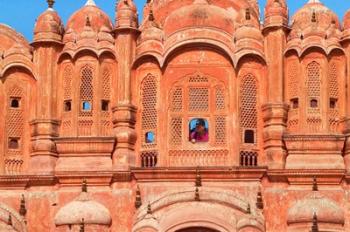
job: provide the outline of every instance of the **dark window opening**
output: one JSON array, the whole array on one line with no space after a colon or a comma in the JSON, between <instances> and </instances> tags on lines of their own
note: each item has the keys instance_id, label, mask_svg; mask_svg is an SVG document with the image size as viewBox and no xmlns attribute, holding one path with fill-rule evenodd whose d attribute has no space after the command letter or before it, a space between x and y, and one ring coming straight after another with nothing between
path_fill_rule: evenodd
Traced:
<instances>
[{"instance_id":1,"label":"dark window opening","mask_svg":"<svg viewBox=\"0 0 350 232\"><path fill-rule=\"evenodd\" d=\"M291 99L291 108L293 109L297 109L299 106L299 102L298 98L293 98L295 99Z\"/></svg>"},{"instance_id":2,"label":"dark window opening","mask_svg":"<svg viewBox=\"0 0 350 232\"><path fill-rule=\"evenodd\" d=\"M310 107L313 108L317 108L318 106L318 101L316 99L312 99L310 102Z\"/></svg>"},{"instance_id":3,"label":"dark window opening","mask_svg":"<svg viewBox=\"0 0 350 232\"><path fill-rule=\"evenodd\" d=\"M329 107L332 109L336 108L337 103L337 99L331 98L329 103Z\"/></svg>"},{"instance_id":4,"label":"dark window opening","mask_svg":"<svg viewBox=\"0 0 350 232\"><path fill-rule=\"evenodd\" d=\"M150 143L154 143L155 141L155 136L154 132L147 132L145 135L145 143L150 144Z\"/></svg>"},{"instance_id":5,"label":"dark window opening","mask_svg":"<svg viewBox=\"0 0 350 232\"><path fill-rule=\"evenodd\" d=\"M64 104L64 111L68 112L72 110L72 106L71 101L65 101Z\"/></svg>"},{"instance_id":6,"label":"dark window opening","mask_svg":"<svg viewBox=\"0 0 350 232\"><path fill-rule=\"evenodd\" d=\"M244 133L244 143L253 144L255 143L255 134L254 130L245 130Z\"/></svg>"},{"instance_id":7,"label":"dark window opening","mask_svg":"<svg viewBox=\"0 0 350 232\"><path fill-rule=\"evenodd\" d=\"M88 101L84 101L82 104L82 110L85 111L91 111L92 107L91 103Z\"/></svg>"},{"instance_id":8,"label":"dark window opening","mask_svg":"<svg viewBox=\"0 0 350 232\"><path fill-rule=\"evenodd\" d=\"M189 141L193 143L200 142L208 142L209 140L209 125L207 120L202 118L194 118L196 119L192 119L189 123Z\"/></svg>"},{"instance_id":9,"label":"dark window opening","mask_svg":"<svg viewBox=\"0 0 350 232\"><path fill-rule=\"evenodd\" d=\"M150 168L155 167L157 166L158 158L158 153L155 151L148 151L146 152L142 152L141 155L141 167L146 168Z\"/></svg>"},{"instance_id":10,"label":"dark window opening","mask_svg":"<svg viewBox=\"0 0 350 232\"><path fill-rule=\"evenodd\" d=\"M19 108L20 106L20 99L16 98L12 98L14 99L11 99L11 104L10 102L11 108Z\"/></svg>"},{"instance_id":11,"label":"dark window opening","mask_svg":"<svg viewBox=\"0 0 350 232\"><path fill-rule=\"evenodd\" d=\"M11 149L19 149L19 139L17 138L9 138L8 144L8 148Z\"/></svg>"},{"instance_id":12,"label":"dark window opening","mask_svg":"<svg viewBox=\"0 0 350 232\"><path fill-rule=\"evenodd\" d=\"M107 100L102 100L101 103L101 110L104 111L108 111L109 109L109 101Z\"/></svg>"}]
</instances>

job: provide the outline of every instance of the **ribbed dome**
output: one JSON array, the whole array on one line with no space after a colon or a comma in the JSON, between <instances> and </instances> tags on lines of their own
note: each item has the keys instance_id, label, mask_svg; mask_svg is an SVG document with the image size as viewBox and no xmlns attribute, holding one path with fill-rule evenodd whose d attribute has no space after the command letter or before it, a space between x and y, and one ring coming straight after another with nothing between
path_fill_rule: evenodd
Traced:
<instances>
[{"instance_id":1,"label":"ribbed dome","mask_svg":"<svg viewBox=\"0 0 350 232\"><path fill-rule=\"evenodd\" d=\"M88 20L91 27L95 32L99 32L102 27L108 28L111 31L113 27L110 19L106 13L105 13L99 8L94 4L90 3L90 1L88 1L86 5L82 8L77 11L72 15L68 21L67 26L67 31L72 30L77 33L80 33L84 31L84 27L86 26Z\"/></svg>"},{"instance_id":2,"label":"ribbed dome","mask_svg":"<svg viewBox=\"0 0 350 232\"><path fill-rule=\"evenodd\" d=\"M303 199L296 202L293 207L289 209L288 214L288 218L287 220L288 224L304 222L312 222L312 218L315 212L319 222L339 224L343 224L345 219L344 218L344 213L342 209L337 205L337 203L323 196L317 192L313 192L313 193Z\"/></svg>"},{"instance_id":3,"label":"ribbed dome","mask_svg":"<svg viewBox=\"0 0 350 232\"><path fill-rule=\"evenodd\" d=\"M293 17L292 22L292 29L302 30L316 24L321 30L326 30L331 24L335 24L337 28L340 28L339 20L336 14L317 0L311 0L299 10L296 13Z\"/></svg>"},{"instance_id":4,"label":"ribbed dome","mask_svg":"<svg viewBox=\"0 0 350 232\"><path fill-rule=\"evenodd\" d=\"M56 40L60 41L62 38L63 30L64 32L62 21L56 11L55 11L51 8L49 8L43 13L39 16L36 22L34 30L34 41L47 40Z\"/></svg>"},{"instance_id":5,"label":"ribbed dome","mask_svg":"<svg viewBox=\"0 0 350 232\"><path fill-rule=\"evenodd\" d=\"M234 20L237 14L233 14L236 12L230 12L220 7L213 5L209 4L207 0L195 0L193 4L186 6L180 8L169 15L165 21L164 26L164 31L166 35L169 35L184 28L193 27L210 27L225 31L233 35L234 27Z\"/></svg>"},{"instance_id":6,"label":"ribbed dome","mask_svg":"<svg viewBox=\"0 0 350 232\"><path fill-rule=\"evenodd\" d=\"M111 218L110 213L106 207L99 203L89 198L88 193L82 192L79 197L75 200L62 207L57 213L55 217L55 222L56 226L65 225L73 225L80 224L83 218L85 223L86 224L111 225Z\"/></svg>"}]
</instances>

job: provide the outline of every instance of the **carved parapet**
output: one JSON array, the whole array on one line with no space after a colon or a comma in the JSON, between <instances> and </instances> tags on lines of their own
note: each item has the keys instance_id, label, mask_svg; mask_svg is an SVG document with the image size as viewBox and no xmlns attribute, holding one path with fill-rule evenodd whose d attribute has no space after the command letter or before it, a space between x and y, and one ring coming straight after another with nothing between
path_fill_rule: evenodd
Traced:
<instances>
[{"instance_id":1,"label":"carved parapet","mask_svg":"<svg viewBox=\"0 0 350 232\"><path fill-rule=\"evenodd\" d=\"M30 172L34 174L52 174L55 168L57 157L56 145L54 141L54 138L58 137L59 121L55 120L45 119L41 119L39 120L35 120L30 122L31 127L32 145L32 149L30 163Z\"/></svg>"},{"instance_id":2,"label":"carved parapet","mask_svg":"<svg viewBox=\"0 0 350 232\"><path fill-rule=\"evenodd\" d=\"M283 103L275 103L277 104L271 103L269 103L262 106L263 115L263 119L265 123L265 127L268 126L272 125L277 126L275 125L286 127L286 123L288 114L289 107L287 104Z\"/></svg>"},{"instance_id":3,"label":"carved parapet","mask_svg":"<svg viewBox=\"0 0 350 232\"><path fill-rule=\"evenodd\" d=\"M135 166L135 156L134 147L136 142L137 136L135 129L136 117L137 108L135 106L128 104L120 104L112 109L113 113L113 124L115 136L117 141L115 149L113 156L113 164L115 168L120 169L127 169L131 166Z\"/></svg>"},{"instance_id":4,"label":"carved parapet","mask_svg":"<svg viewBox=\"0 0 350 232\"><path fill-rule=\"evenodd\" d=\"M56 173L61 172L82 172L107 171L111 171L111 155L114 147L115 139L112 137L68 137L64 138L56 138L57 151L59 155L56 168Z\"/></svg>"},{"instance_id":5,"label":"carved parapet","mask_svg":"<svg viewBox=\"0 0 350 232\"><path fill-rule=\"evenodd\" d=\"M285 135L284 139L288 153L286 168L291 169L343 169L345 168L343 159L342 155L342 151L345 139L343 135L329 135L312 134L308 135Z\"/></svg>"},{"instance_id":6,"label":"carved parapet","mask_svg":"<svg viewBox=\"0 0 350 232\"><path fill-rule=\"evenodd\" d=\"M285 164L286 154L285 148L283 142L283 135L286 129L287 123L286 125L287 120L288 110L288 105L282 103L278 104L274 104L270 103L262 106L264 125L263 138L264 136L264 147L268 160L268 164L269 168L275 169L279 169L284 168Z\"/></svg>"}]
</instances>

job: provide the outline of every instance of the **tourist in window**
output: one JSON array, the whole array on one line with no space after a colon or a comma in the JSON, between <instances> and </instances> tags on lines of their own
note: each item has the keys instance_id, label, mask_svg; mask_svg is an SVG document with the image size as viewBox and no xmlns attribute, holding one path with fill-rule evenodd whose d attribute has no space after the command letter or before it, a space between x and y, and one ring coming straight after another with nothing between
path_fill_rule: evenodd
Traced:
<instances>
[{"instance_id":1,"label":"tourist in window","mask_svg":"<svg viewBox=\"0 0 350 232\"><path fill-rule=\"evenodd\" d=\"M209 136L208 129L206 125L206 121L205 120L200 118L201 119L196 119L191 121L190 126L191 127L190 134L190 140L192 143L201 142L208 142L209 140ZM192 122L195 122L195 126L193 129Z\"/></svg>"}]
</instances>

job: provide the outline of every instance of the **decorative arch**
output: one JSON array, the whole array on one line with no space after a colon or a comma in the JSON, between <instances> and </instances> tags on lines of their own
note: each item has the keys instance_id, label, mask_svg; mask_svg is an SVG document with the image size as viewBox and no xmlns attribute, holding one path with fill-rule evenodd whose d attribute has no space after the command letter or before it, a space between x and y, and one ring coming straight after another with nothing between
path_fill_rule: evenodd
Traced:
<instances>
[{"instance_id":1,"label":"decorative arch","mask_svg":"<svg viewBox=\"0 0 350 232\"><path fill-rule=\"evenodd\" d=\"M5 76L6 76L6 73L12 69L17 68L21 68L27 71L30 75L35 81L38 80L37 73L36 75L35 69L33 63L25 61L21 61L17 60L14 62L9 62L9 61L5 59L2 68L0 65L0 79Z\"/></svg>"},{"instance_id":2,"label":"decorative arch","mask_svg":"<svg viewBox=\"0 0 350 232\"><path fill-rule=\"evenodd\" d=\"M196 227L202 227L211 229L215 231L226 232L238 232L247 227L256 228L256 231L264 232L264 219L261 212L257 209L253 208L251 214L247 211L248 203L235 193L230 191L223 191L219 189L201 187L199 190L187 189L181 192L168 192L153 201L147 206L142 206L136 213L134 222L133 232L149 231L156 232L160 231L171 232L176 232L181 231L187 228ZM201 201L195 201L196 191ZM150 230L144 230L147 228L153 228Z\"/></svg>"},{"instance_id":3,"label":"decorative arch","mask_svg":"<svg viewBox=\"0 0 350 232\"><path fill-rule=\"evenodd\" d=\"M158 160L158 147L157 143L158 137L158 110L157 112L159 95L158 90L158 81L156 76L150 73L142 79L140 92L141 94L140 114L141 120L141 133L140 137L141 149L141 167L149 168L157 166Z\"/></svg>"},{"instance_id":4,"label":"decorative arch","mask_svg":"<svg viewBox=\"0 0 350 232\"><path fill-rule=\"evenodd\" d=\"M232 50L226 44L210 39L192 39L192 40L179 43L175 44L165 51L163 55L163 59L161 63L161 68L165 67L168 62L173 56L173 55L182 50L187 48L196 47L205 47L213 49L226 58L232 65L232 67L235 63L235 61L234 56Z\"/></svg>"}]
</instances>

